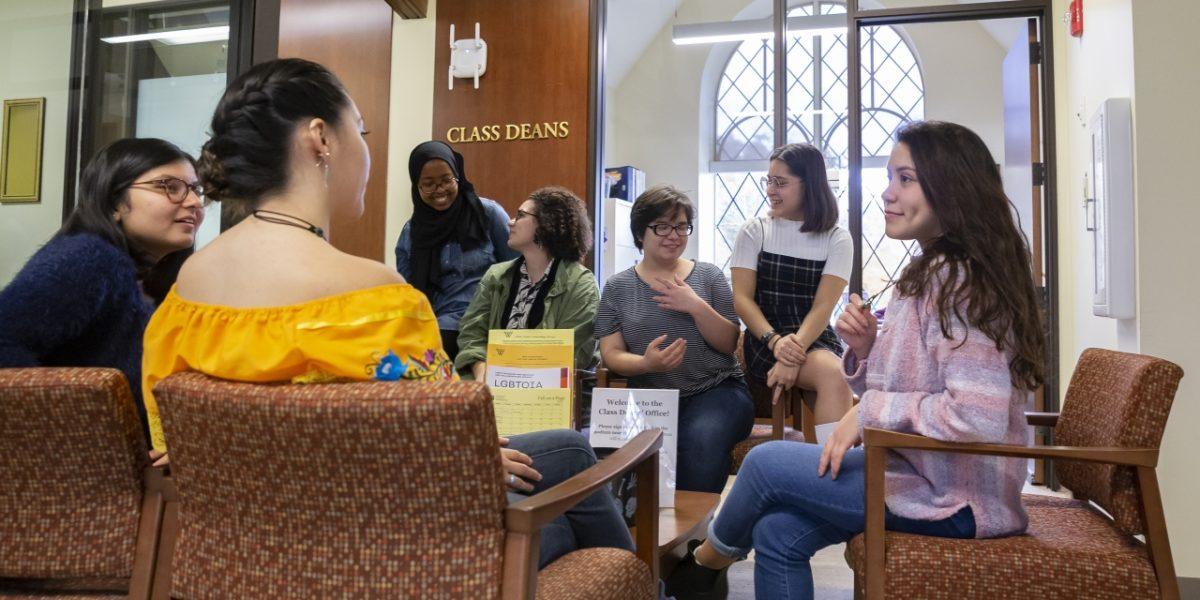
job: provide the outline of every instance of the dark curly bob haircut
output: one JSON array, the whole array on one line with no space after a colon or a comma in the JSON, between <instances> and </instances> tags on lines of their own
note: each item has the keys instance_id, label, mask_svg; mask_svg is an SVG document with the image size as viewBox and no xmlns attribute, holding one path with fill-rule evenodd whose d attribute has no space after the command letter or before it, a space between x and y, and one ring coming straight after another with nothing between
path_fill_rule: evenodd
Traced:
<instances>
[{"instance_id":1,"label":"dark curly bob haircut","mask_svg":"<svg viewBox=\"0 0 1200 600\"><path fill-rule=\"evenodd\" d=\"M534 235L534 241L545 248L551 258L573 261L581 261L592 247L592 227L583 201L569 190L559 187L544 187L533 192L528 198L536 205L536 220L537 224Z\"/></svg>"}]
</instances>

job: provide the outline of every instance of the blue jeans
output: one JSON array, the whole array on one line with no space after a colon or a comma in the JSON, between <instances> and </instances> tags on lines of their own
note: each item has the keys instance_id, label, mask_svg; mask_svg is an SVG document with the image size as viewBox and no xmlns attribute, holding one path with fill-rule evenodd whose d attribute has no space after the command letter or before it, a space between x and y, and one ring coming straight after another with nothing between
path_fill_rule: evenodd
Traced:
<instances>
[{"instance_id":1,"label":"blue jeans","mask_svg":"<svg viewBox=\"0 0 1200 600\"><path fill-rule=\"evenodd\" d=\"M865 522L864 491L865 452L861 448L851 449L845 455L836 481L827 472L825 477L816 477L821 447L813 444L777 441L760 445L750 452L741 466L735 483L716 519L710 524L708 540L720 554L740 558L755 549L755 596L760 600L813 598L813 583L809 559L821 548L844 542L863 531ZM885 523L886 529L924 535L955 538L974 538L975 522L969 505L949 518L938 521L924 521L905 518L886 512Z\"/></svg>"},{"instance_id":2,"label":"blue jeans","mask_svg":"<svg viewBox=\"0 0 1200 600\"><path fill-rule=\"evenodd\" d=\"M724 488L731 469L731 451L736 444L749 436L754 423L754 405L744 379L732 376L709 390L681 399L678 426L676 489L720 493Z\"/></svg>"},{"instance_id":3,"label":"blue jeans","mask_svg":"<svg viewBox=\"0 0 1200 600\"><path fill-rule=\"evenodd\" d=\"M615 547L633 551L634 544L617 504L608 487L604 486L542 528L540 543L539 570L572 550L593 547ZM512 436L508 446L533 458L533 466L543 477L529 494L508 492L508 502L513 503L554 486L585 470L596 463L596 457L585 437L574 430L550 430Z\"/></svg>"}]
</instances>

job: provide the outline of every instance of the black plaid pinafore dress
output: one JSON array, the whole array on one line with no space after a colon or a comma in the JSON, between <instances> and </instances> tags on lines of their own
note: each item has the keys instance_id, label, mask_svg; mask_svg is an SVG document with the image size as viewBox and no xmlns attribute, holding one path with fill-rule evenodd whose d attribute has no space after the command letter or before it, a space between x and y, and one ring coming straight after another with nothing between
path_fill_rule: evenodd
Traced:
<instances>
[{"instance_id":1,"label":"black plaid pinafore dress","mask_svg":"<svg viewBox=\"0 0 1200 600\"><path fill-rule=\"evenodd\" d=\"M756 282L755 301L774 331L784 335L796 332L812 307L826 261L802 259L761 251L758 255ZM747 334L744 339L744 353L750 375L762 381L766 381L768 372L775 363L774 355L760 339ZM843 351L840 340L828 324L809 349L823 348L840 357Z\"/></svg>"}]
</instances>

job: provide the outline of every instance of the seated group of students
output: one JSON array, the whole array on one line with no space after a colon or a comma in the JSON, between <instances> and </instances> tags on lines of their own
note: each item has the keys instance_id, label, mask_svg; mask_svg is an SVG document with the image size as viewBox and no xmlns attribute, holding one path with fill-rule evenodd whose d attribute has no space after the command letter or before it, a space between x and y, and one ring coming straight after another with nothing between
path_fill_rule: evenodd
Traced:
<instances>
[{"instance_id":1,"label":"seated group of students","mask_svg":"<svg viewBox=\"0 0 1200 600\"><path fill-rule=\"evenodd\" d=\"M591 272L580 263L592 243L584 202L561 187L535 190L510 220L498 203L477 196L460 155L442 142L421 143L409 157L414 211L396 246L397 269L339 252L325 238L332 216L360 216L370 160L359 110L335 76L315 62L285 58L257 65L231 83L218 104L199 162L161 139L126 139L108 146L83 172L77 207L59 231L0 294L0 366L114 366L129 378L157 465L169 461L152 389L166 375L189 370L246 382L484 379L488 330L510 328L574 329L577 368L592 368L598 358L633 387L679 389L678 489L718 492L726 485L731 448L749 434L755 412L743 375L777 386L816 390L820 444L767 443L750 452L704 543L695 546L667 582L667 593L680 598L713 597L729 564L755 549L758 597L812 597L810 558L817 549L846 540L864 528L862 427L877 427L950 440L1025 444L1024 402L1042 379L1043 344L1026 243L1014 220L995 163L982 139L963 126L936 122L909 123L898 131L882 199L888 237L919 242L921 250L899 277L884 323L854 295L833 329L828 324L852 270L853 242L837 224L837 208L819 149L792 143L773 152L765 185L768 215L747 220L733 247L731 288L718 266L683 259L696 214L686 195L668 186L652 188L635 201L630 224L644 260L607 280L602 296ZM887 464L887 528L945 537L993 537L1021 533L1028 523L1019 500L1026 464L1017 459L904 451ZM551 430L498 440L510 498L545 490L595 462L590 446L576 432ZM576 547L634 545L610 493L602 490L563 516L543 532L541 566ZM193 254L194 236L210 200L232 203L248 216ZM734 355L744 322L745 374Z\"/></svg>"}]
</instances>

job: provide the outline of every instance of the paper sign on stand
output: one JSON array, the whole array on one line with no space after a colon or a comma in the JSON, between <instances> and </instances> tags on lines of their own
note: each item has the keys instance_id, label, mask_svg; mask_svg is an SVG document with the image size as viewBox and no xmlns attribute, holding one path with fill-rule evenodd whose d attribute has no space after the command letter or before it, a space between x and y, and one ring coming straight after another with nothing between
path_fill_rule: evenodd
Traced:
<instances>
[{"instance_id":1,"label":"paper sign on stand","mask_svg":"<svg viewBox=\"0 0 1200 600\"><path fill-rule=\"evenodd\" d=\"M597 388L593 390L592 400L590 442L593 447L619 448L644 430L661 429L663 433L662 445L659 456L660 473L659 480L659 506L666 508L673 507L676 476L676 458L679 405L679 390L615 388Z\"/></svg>"},{"instance_id":2,"label":"paper sign on stand","mask_svg":"<svg viewBox=\"0 0 1200 600\"><path fill-rule=\"evenodd\" d=\"M570 329L535 329L531 330L493 330L489 332L487 356L487 381L492 393L498 433L505 436L550 429L570 428L572 416L572 373L574 357L574 332Z\"/></svg>"}]
</instances>

